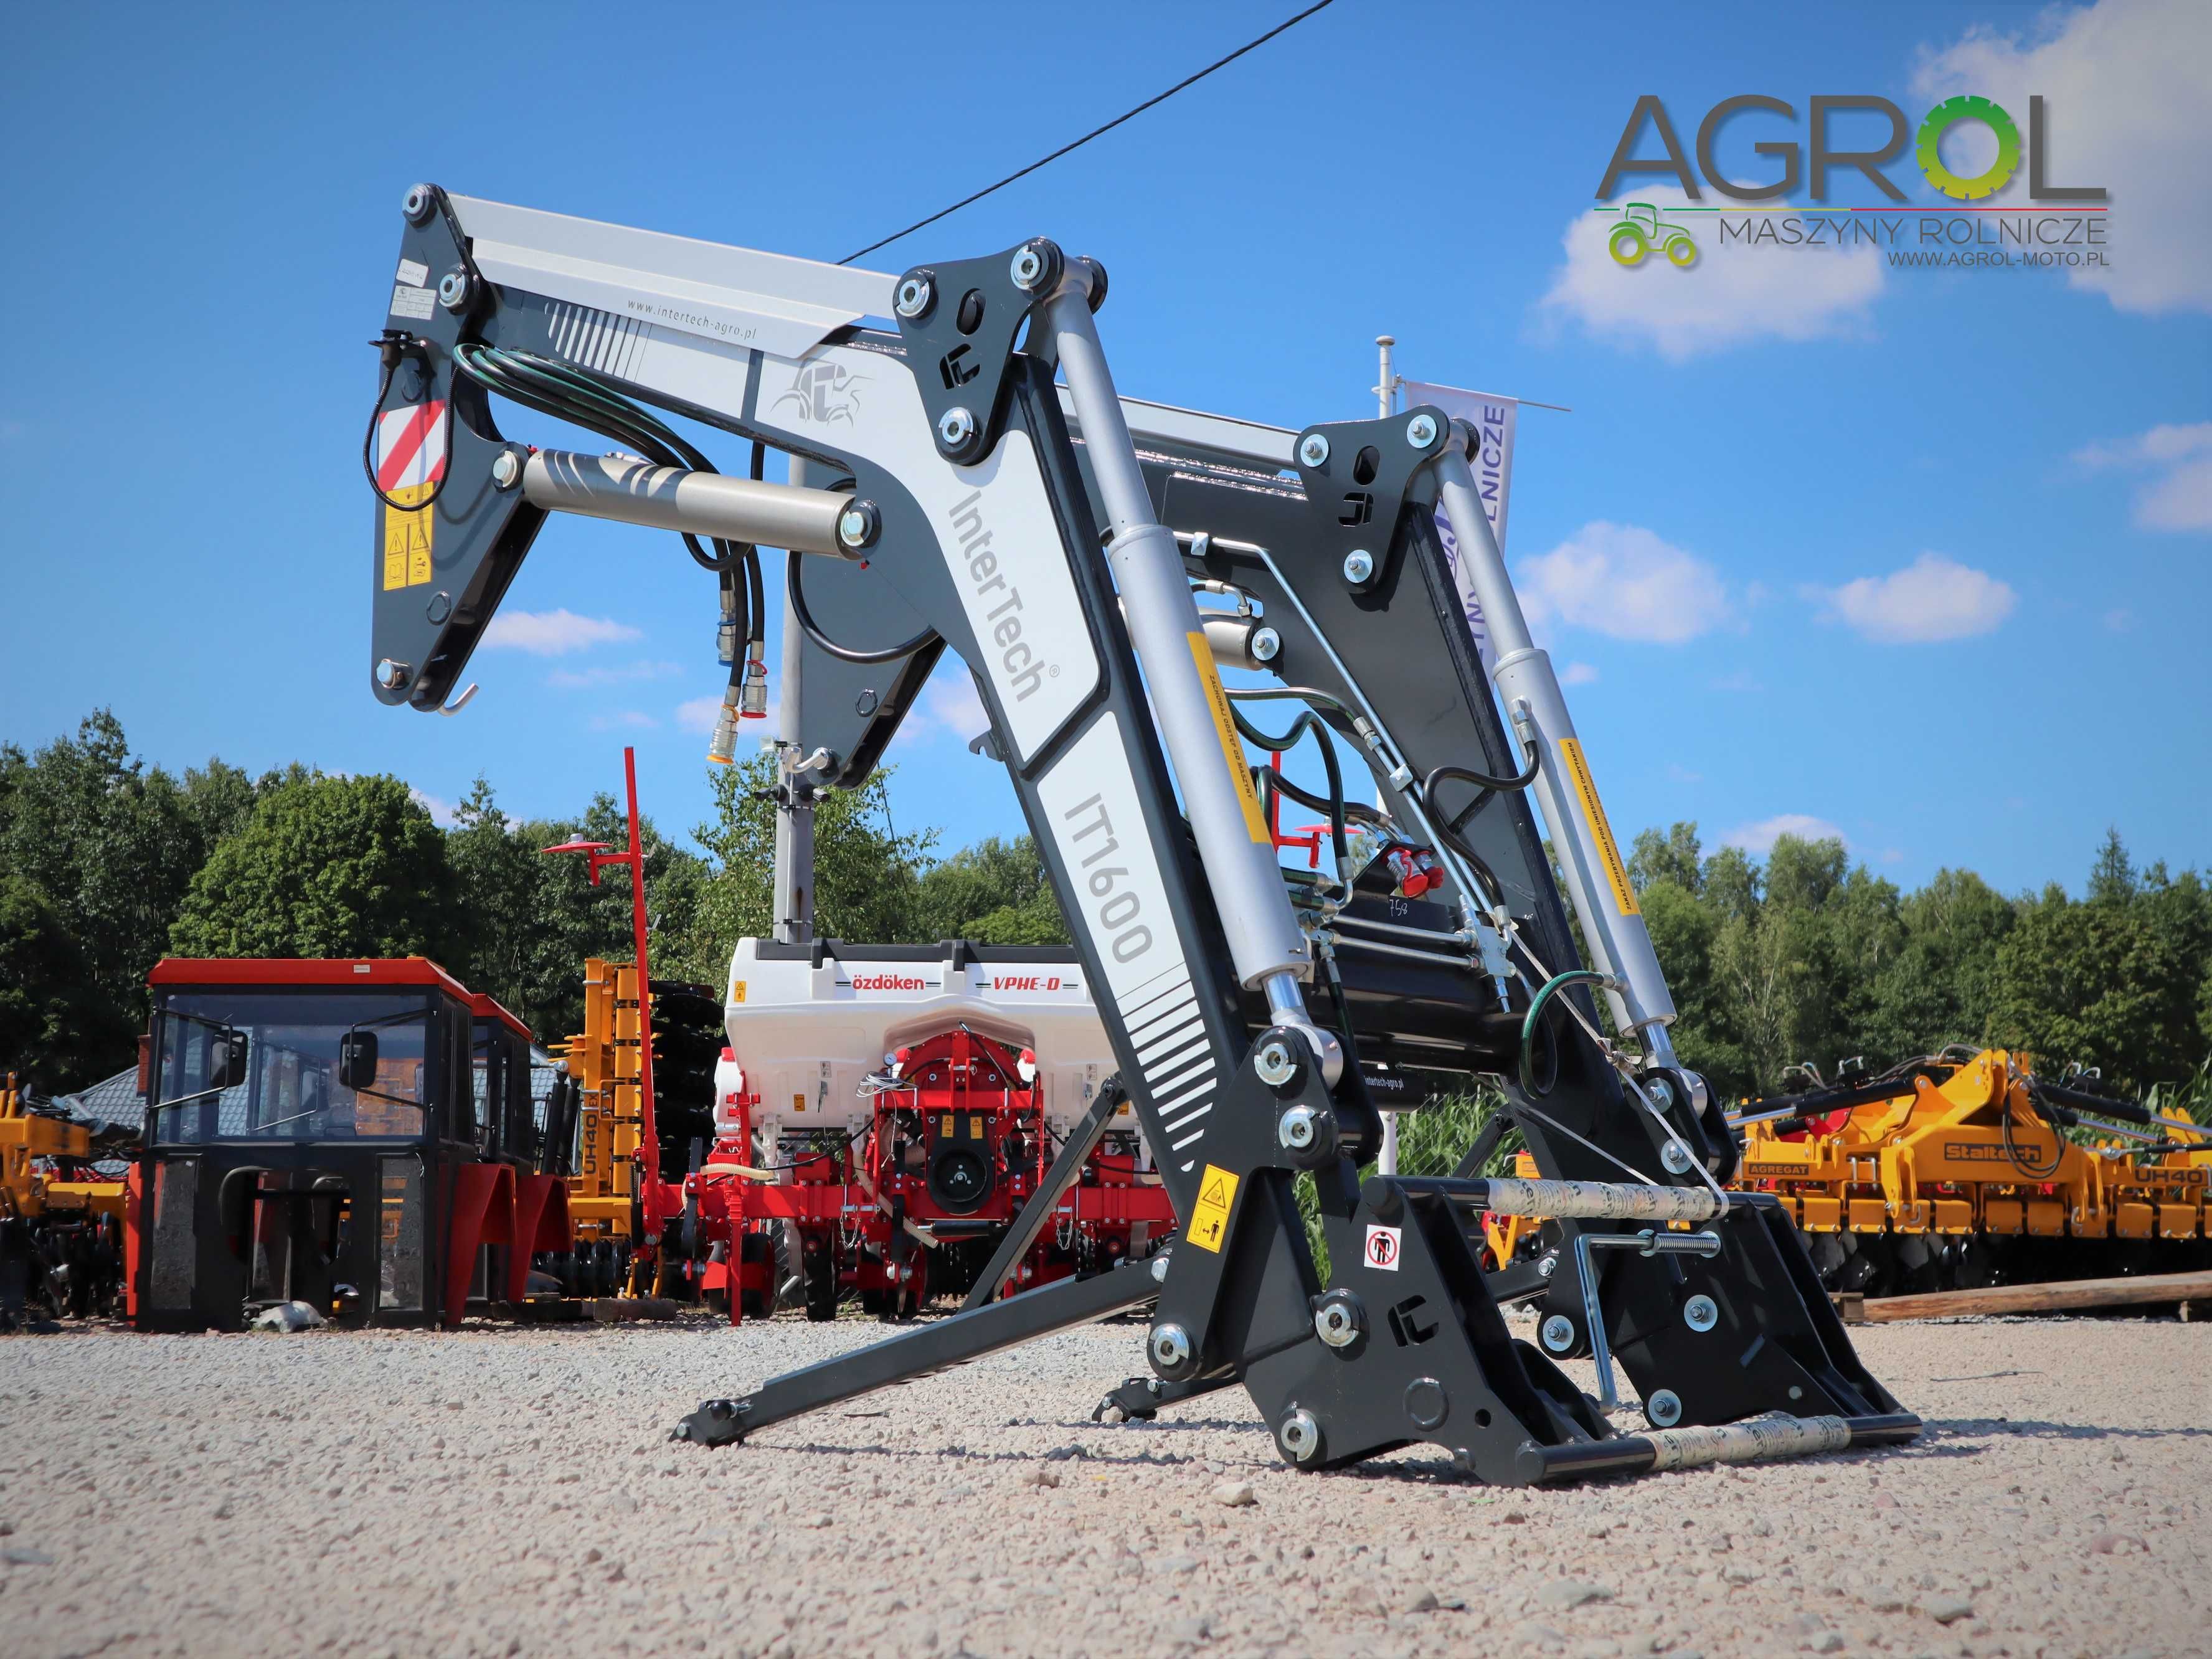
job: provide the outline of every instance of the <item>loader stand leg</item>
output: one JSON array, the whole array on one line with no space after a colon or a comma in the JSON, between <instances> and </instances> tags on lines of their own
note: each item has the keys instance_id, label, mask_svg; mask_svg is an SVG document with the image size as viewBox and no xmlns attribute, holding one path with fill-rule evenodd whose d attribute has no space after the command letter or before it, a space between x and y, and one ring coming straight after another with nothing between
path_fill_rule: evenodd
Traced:
<instances>
[{"instance_id":1,"label":"loader stand leg","mask_svg":"<svg viewBox=\"0 0 2212 1659\"><path fill-rule=\"evenodd\" d=\"M1160 1288L1143 1266L1125 1266L1086 1279L1061 1280L1014 1297L908 1330L866 1347L772 1379L750 1396L707 1401L676 1426L670 1437L713 1447L737 1443L752 1431L987 1356L1033 1339L1127 1311L1155 1298Z\"/></svg>"},{"instance_id":2,"label":"loader stand leg","mask_svg":"<svg viewBox=\"0 0 2212 1659\"><path fill-rule=\"evenodd\" d=\"M1085 1115L1069 1136L1035 1193L1015 1219L963 1302L963 1311L979 1308L995 1297L1050 1218L1062 1194L1079 1175L1125 1097L1118 1090L1101 1088Z\"/></svg>"}]
</instances>

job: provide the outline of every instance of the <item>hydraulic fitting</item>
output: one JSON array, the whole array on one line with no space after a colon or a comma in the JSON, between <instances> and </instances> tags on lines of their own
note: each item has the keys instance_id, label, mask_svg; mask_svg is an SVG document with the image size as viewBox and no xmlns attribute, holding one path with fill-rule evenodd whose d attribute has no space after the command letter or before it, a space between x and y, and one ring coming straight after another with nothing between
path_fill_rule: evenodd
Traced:
<instances>
[{"instance_id":1,"label":"hydraulic fitting","mask_svg":"<svg viewBox=\"0 0 2212 1659\"><path fill-rule=\"evenodd\" d=\"M710 763L728 765L733 763L735 754L739 687L732 684L726 691L716 720L707 757Z\"/></svg>"},{"instance_id":2,"label":"hydraulic fitting","mask_svg":"<svg viewBox=\"0 0 2212 1659\"><path fill-rule=\"evenodd\" d=\"M760 640L752 641L742 684L741 718L751 720L765 718L767 711L766 669Z\"/></svg>"},{"instance_id":3,"label":"hydraulic fitting","mask_svg":"<svg viewBox=\"0 0 2212 1659\"><path fill-rule=\"evenodd\" d=\"M737 659L738 643L736 619L736 591L733 586L724 586L720 593L720 617L716 636L716 659L726 666L733 665Z\"/></svg>"}]
</instances>

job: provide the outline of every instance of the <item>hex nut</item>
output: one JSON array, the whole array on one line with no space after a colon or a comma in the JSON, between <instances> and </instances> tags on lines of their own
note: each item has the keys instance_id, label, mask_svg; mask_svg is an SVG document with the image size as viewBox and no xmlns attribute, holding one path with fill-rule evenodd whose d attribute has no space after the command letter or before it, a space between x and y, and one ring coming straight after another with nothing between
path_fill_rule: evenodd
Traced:
<instances>
[{"instance_id":1,"label":"hex nut","mask_svg":"<svg viewBox=\"0 0 2212 1659\"><path fill-rule=\"evenodd\" d=\"M1318 432L1306 434L1300 442L1297 453L1300 462L1309 468L1316 469L1327 464L1330 453L1330 445L1327 436Z\"/></svg>"},{"instance_id":2,"label":"hex nut","mask_svg":"<svg viewBox=\"0 0 2212 1659\"><path fill-rule=\"evenodd\" d=\"M1576 1331L1572 1322L1565 1315L1553 1314L1544 1320L1539 1332L1544 1347L1554 1353L1565 1353L1573 1346L1576 1338Z\"/></svg>"},{"instance_id":3,"label":"hex nut","mask_svg":"<svg viewBox=\"0 0 2212 1659\"><path fill-rule=\"evenodd\" d=\"M1374 574L1375 563L1372 555L1365 550L1354 550L1345 557L1342 568L1345 580L1356 585L1367 581Z\"/></svg>"},{"instance_id":4,"label":"hex nut","mask_svg":"<svg viewBox=\"0 0 2212 1659\"><path fill-rule=\"evenodd\" d=\"M1660 1428L1671 1428L1681 1419L1683 1407L1679 1396L1670 1389L1662 1389L1656 1391L1646 1403L1645 1413L1648 1421Z\"/></svg>"},{"instance_id":5,"label":"hex nut","mask_svg":"<svg viewBox=\"0 0 2212 1659\"><path fill-rule=\"evenodd\" d=\"M1433 443L1437 434L1437 427L1434 417L1425 413L1416 414L1408 422L1406 430L1407 439L1410 446L1417 449L1425 449Z\"/></svg>"}]
</instances>

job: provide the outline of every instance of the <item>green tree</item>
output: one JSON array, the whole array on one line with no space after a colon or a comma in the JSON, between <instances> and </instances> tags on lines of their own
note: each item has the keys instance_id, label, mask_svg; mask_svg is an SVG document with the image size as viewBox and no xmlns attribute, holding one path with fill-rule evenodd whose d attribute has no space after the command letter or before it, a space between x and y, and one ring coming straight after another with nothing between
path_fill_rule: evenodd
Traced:
<instances>
[{"instance_id":1,"label":"green tree","mask_svg":"<svg viewBox=\"0 0 2212 1659\"><path fill-rule=\"evenodd\" d=\"M499 807L489 781L480 776L459 806L447 840L466 941L454 969L471 988L495 997L520 1018L541 1042L558 1043L581 1027L584 962L592 957L628 962L635 957L630 877L624 866L604 869L595 887L584 855L546 855L542 849L572 841L599 842L617 852L628 843L626 813L603 792L577 817L514 821ZM649 949L655 981L720 980L720 964L700 976L693 963L696 905L704 869L699 857L667 842L648 818L641 818L640 837L644 848Z\"/></svg>"},{"instance_id":2,"label":"green tree","mask_svg":"<svg viewBox=\"0 0 2212 1659\"><path fill-rule=\"evenodd\" d=\"M133 1031L125 1011L97 996L89 963L76 935L40 889L30 880L12 873L0 873L0 1069L12 1070L47 1094L81 1085L102 1075L110 1058L130 1045Z\"/></svg>"},{"instance_id":3,"label":"green tree","mask_svg":"<svg viewBox=\"0 0 2212 1659\"><path fill-rule=\"evenodd\" d=\"M826 791L816 801L814 925L817 936L879 943L915 943L935 937L923 918L921 883L937 836L933 830L900 833L891 819L886 773L878 772L860 789ZM690 977L718 982L738 938L773 935L774 808L768 795L777 781L773 757L763 753L714 771L714 816L693 831L711 861L696 898L682 960Z\"/></svg>"},{"instance_id":4,"label":"green tree","mask_svg":"<svg viewBox=\"0 0 2212 1659\"><path fill-rule=\"evenodd\" d=\"M1700 891L1702 882L1702 849L1696 823L1677 821L1663 834L1654 829L1643 830L1635 839L1628 866L1631 883L1639 893L1656 883L1667 881L1693 897Z\"/></svg>"},{"instance_id":5,"label":"green tree","mask_svg":"<svg viewBox=\"0 0 2212 1659\"><path fill-rule=\"evenodd\" d=\"M171 933L171 947L179 955L211 957L393 957L423 954L449 963L464 960L466 941L444 836L402 781L391 776L312 776L280 784L260 799L246 827L221 845L193 878Z\"/></svg>"},{"instance_id":6,"label":"green tree","mask_svg":"<svg viewBox=\"0 0 2212 1659\"><path fill-rule=\"evenodd\" d=\"M990 836L930 866L921 878L916 915L927 939L964 939L993 945L1051 945L1069 944L1071 934L1034 840L1026 834L1009 841Z\"/></svg>"},{"instance_id":7,"label":"green tree","mask_svg":"<svg viewBox=\"0 0 2212 1659\"><path fill-rule=\"evenodd\" d=\"M163 951L191 880L213 847L250 812L256 790L242 772L216 761L179 781L132 757L120 722L106 708L84 719L74 737L62 738L29 756L12 744L0 745L0 864L36 890L70 930L88 1004L100 1011L57 1086L79 1086L132 1063L136 1032L143 1030L148 1006L145 975Z\"/></svg>"}]
</instances>

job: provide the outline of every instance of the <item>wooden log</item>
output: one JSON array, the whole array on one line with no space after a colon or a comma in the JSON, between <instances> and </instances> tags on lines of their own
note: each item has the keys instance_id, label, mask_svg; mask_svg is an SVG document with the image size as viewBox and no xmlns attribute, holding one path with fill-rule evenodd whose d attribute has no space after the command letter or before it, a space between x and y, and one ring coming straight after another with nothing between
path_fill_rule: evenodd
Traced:
<instances>
[{"instance_id":1,"label":"wooden log","mask_svg":"<svg viewBox=\"0 0 2212 1659\"><path fill-rule=\"evenodd\" d=\"M2169 1304L2212 1297L2212 1272L2190 1273L2044 1283L1870 1299L1863 1303L1863 1318L1869 1323L1977 1315L2031 1315L2080 1311L2122 1306Z\"/></svg>"}]
</instances>

